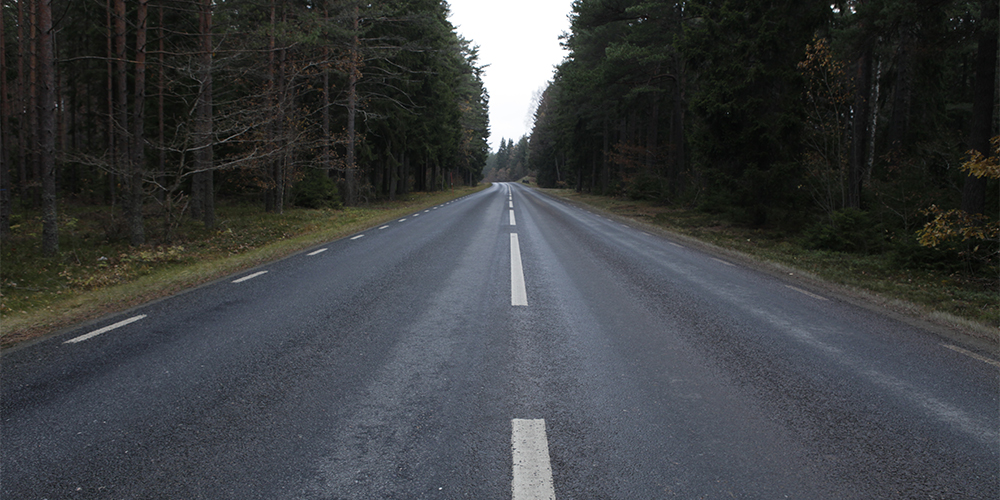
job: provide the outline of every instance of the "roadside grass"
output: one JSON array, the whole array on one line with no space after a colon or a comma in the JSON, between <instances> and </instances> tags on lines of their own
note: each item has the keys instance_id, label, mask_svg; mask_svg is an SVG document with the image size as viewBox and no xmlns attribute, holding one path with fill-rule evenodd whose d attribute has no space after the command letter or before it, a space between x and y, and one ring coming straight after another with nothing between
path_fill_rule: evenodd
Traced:
<instances>
[{"instance_id":1,"label":"roadside grass","mask_svg":"<svg viewBox=\"0 0 1000 500\"><path fill-rule=\"evenodd\" d=\"M778 232L748 228L729 222L724 216L688 209L659 206L653 203L584 194L564 189L545 189L554 195L713 245L789 274L798 274L801 278L839 285L849 293L909 315L915 315L946 327L960 329L966 334L996 346L1000 330L1000 279L996 276L977 276L922 267L903 267L888 254L861 254L807 249L794 239Z\"/></svg>"},{"instance_id":2,"label":"roadside grass","mask_svg":"<svg viewBox=\"0 0 1000 500\"><path fill-rule=\"evenodd\" d=\"M400 200L340 209L286 209L283 214L265 213L260 207L244 203L221 201L217 209L217 226L211 232L198 222L188 221L173 230L172 241L132 248L116 229L121 223L112 218L106 208L80 207L64 203L60 208L60 254L54 258L42 258L40 250L41 217L39 213L18 212L12 216L12 235L0 244L0 348L7 348L75 324L127 309L294 253L486 188L485 184L474 188L457 188L450 191L411 194ZM147 231L155 234L157 221L148 220Z\"/></svg>"}]
</instances>

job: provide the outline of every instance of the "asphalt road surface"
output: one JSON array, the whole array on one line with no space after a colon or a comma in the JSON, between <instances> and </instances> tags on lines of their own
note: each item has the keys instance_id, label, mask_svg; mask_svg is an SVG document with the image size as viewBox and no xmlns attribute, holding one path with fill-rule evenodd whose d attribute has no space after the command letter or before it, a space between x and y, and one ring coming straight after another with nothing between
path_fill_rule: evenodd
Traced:
<instances>
[{"instance_id":1,"label":"asphalt road surface","mask_svg":"<svg viewBox=\"0 0 1000 500\"><path fill-rule=\"evenodd\" d=\"M516 184L497 184L486 190L173 297L2 354L0 498L9 499L609 499L704 498L815 499L932 498L993 499L1000 497L1000 363L904 322L544 196Z\"/></svg>"}]
</instances>

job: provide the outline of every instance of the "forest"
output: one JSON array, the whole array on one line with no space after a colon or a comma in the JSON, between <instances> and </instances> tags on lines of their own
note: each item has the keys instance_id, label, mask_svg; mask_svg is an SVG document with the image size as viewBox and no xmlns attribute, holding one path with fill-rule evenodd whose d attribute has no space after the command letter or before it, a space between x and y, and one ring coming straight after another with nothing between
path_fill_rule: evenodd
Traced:
<instances>
[{"instance_id":1,"label":"forest","mask_svg":"<svg viewBox=\"0 0 1000 500\"><path fill-rule=\"evenodd\" d=\"M488 95L482 83L483 66L478 62L478 48L456 34L448 19L449 5L439 0L4 0L0 28L2 147L0 154L0 237L10 239L12 212L41 213L40 249L46 256L59 254L59 227L74 220L59 213L62 207L92 207L104 211L107 237L126 239L132 246L170 242L178 225L193 219L210 229L216 225L216 200L237 200L276 214L291 206L318 208L390 200L413 191L430 191L480 182L488 154Z\"/></svg>"},{"instance_id":2,"label":"forest","mask_svg":"<svg viewBox=\"0 0 1000 500\"><path fill-rule=\"evenodd\" d=\"M998 3L994 0L853 0L849 1L777 0L575 0L571 16L571 29L561 40L568 53L540 100L530 138L502 142L502 159L492 159L487 176L533 172L541 187L561 187L719 213L744 226L774 229L818 249L859 253L890 252L913 264L953 265L996 281L1000 207L997 78Z\"/></svg>"}]
</instances>

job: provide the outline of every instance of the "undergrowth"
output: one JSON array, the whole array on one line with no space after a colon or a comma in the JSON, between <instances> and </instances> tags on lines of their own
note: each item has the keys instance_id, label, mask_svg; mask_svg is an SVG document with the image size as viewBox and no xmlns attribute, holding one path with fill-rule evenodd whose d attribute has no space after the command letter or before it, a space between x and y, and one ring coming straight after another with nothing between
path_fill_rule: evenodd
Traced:
<instances>
[{"instance_id":1,"label":"undergrowth","mask_svg":"<svg viewBox=\"0 0 1000 500\"><path fill-rule=\"evenodd\" d=\"M413 193L404 200L346 208L288 208L281 214L263 212L260 207L244 203L219 201L216 227L209 231L199 222L188 220L170 230L170 240L156 234L156 220L147 221L152 243L132 248L118 229L120 217L107 210L62 203L60 207L60 253L54 258L44 258L40 253L41 214L20 209L12 215L11 236L0 242L0 346L6 347L75 323L127 308L248 268L392 219L417 209L438 204L470 193L482 188L460 188L447 192Z\"/></svg>"},{"instance_id":2,"label":"undergrowth","mask_svg":"<svg viewBox=\"0 0 1000 500\"><path fill-rule=\"evenodd\" d=\"M644 222L764 261L777 263L800 270L828 282L845 286L881 297L915 304L929 312L945 313L983 325L995 333L1000 323L1000 281L995 268L974 267L948 251L921 247L914 242L888 240L879 248L868 248L857 242L845 241L838 252L816 244L815 238L834 238L828 234L811 231L795 234L776 229L751 228L728 220L725 215L635 201L582 194L569 190L550 190L556 195L596 207L614 214Z\"/></svg>"}]
</instances>

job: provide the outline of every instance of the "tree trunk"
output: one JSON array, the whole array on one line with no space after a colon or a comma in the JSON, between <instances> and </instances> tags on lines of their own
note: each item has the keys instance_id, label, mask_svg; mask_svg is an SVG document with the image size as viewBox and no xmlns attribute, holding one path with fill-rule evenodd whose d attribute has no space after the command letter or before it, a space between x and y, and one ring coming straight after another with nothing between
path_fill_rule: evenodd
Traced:
<instances>
[{"instance_id":1,"label":"tree trunk","mask_svg":"<svg viewBox=\"0 0 1000 500\"><path fill-rule=\"evenodd\" d=\"M117 136L115 121L114 78L113 62L115 58L113 45L114 35L114 24L112 20L112 7L111 0L106 0L106 65L107 80L106 85L107 129L109 171L107 177L107 193L106 200L113 209L116 203L116 190L115 173L118 169Z\"/></svg>"},{"instance_id":2,"label":"tree trunk","mask_svg":"<svg viewBox=\"0 0 1000 500\"><path fill-rule=\"evenodd\" d=\"M412 186L410 182L411 167L410 166L410 158L405 151L402 154L402 167L401 165L402 172L400 176L402 181L400 192L401 195L406 195L410 193L412 189Z\"/></svg>"},{"instance_id":3,"label":"tree trunk","mask_svg":"<svg viewBox=\"0 0 1000 500\"><path fill-rule=\"evenodd\" d=\"M992 129L998 48L998 34L996 21L1000 12L1000 7L995 0L983 0L982 5L982 18L991 22L980 28L977 52L975 62L975 76L973 94L973 106L970 136L970 147L986 156L990 154L990 138ZM985 213L985 203L987 179L968 175L964 182L961 209L968 213Z\"/></svg>"},{"instance_id":4,"label":"tree trunk","mask_svg":"<svg viewBox=\"0 0 1000 500\"><path fill-rule=\"evenodd\" d=\"M855 86L855 97L853 113L851 160L848 177L848 189L847 208L861 209L862 186L867 168L870 104L872 61L872 48L869 43L857 60Z\"/></svg>"},{"instance_id":5,"label":"tree trunk","mask_svg":"<svg viewBox=\"0 0 1000 500\"><path fill-rule=\"evenodd\" d=\"M156 191L157 198L163 203L166 199L166 151L165 128L165 78L164 13L163 2L158 5L159 14L158 31L159 44L158 49L158 83L157 87L158 99L157 105L158 127L158 151L157 180L159 185Z\"/></svg>"},{"instance_id":6,"label":"tree trunk","mask_svg":"<svg viewBox=\"0 0 1000 500\"><path fill-rule=\"evenodd\" d=\"M5 70L0 76L0 238L6 240L10 234L11 189L9 172L10 164L10 156L9 152L10 138L9 115L11 111L8 96L7 74ZM4 20L5 16L0 15L0 61L7 62L5 41L6 37Z\"/></svg>"},{"instance_id":7,"label":"tree trunk","mask_svg":"<svg viewBox=\"0 0 1000 500\"><path fill-rule=\"evenodd\" d=\"M143 187L144 143L146 51L148 0L137 0L137 4L134 91L133 128L131 157L129 177L129 203L128 226L131 246L141 246L145 241L143 222L143 213L144 191Z\"/></svg>"},{"instance_id":8,"label":"tree trunk","mask_svg":"<svg viewBox=\"0 0 1000 500\"><path fill-rule=\"evenodd\" d=\"M349 57L348 72L349 70L347 94L348 101L347 106L347 134L346 169L345 182L346 186L345 201L347 205L352 206L357 205L357 183L355 177L355 143L356 135L355 126L357 98L356 93L356 86L360 71L358 50L359 40L358 34L359 22L359 7L355 4L352 19L353 32Z\"/></svg>"},{"instance_id":9,"label":"tree trunk","mask_svg":"<svg viewBox=\"0 0 1000 500\"><path fill-rule=\"evenodd\" d=\"M54 73L55 57L53 44L51 0L40 0L37 8L39 33L38 50L38 65L39 79L41 86L39 94L39 147L41 171L43 224L42 237L42 249L45 256L54 256L58 251L58 228L56 206L55 159L55 77Z\"/></svg>"},{"instance_id":10,"label":"tree trunk","mask_svg":"<svg viewBox=\"0 0 1000 500\"><path fill-rule=\"evenodd\" d=\"M268 83L265 95L267 109L274 109L276 104L276 59L275 55L276 47L275 35L277 27L276 20L276 0L270 0L269 30L267 82ZM265 211L270 213L276 211L276 198L274 185L268 185L264 192L265 204ZM275 143L277 132L277 120L269 120L266 129L267 139L272 148ZM276 184L275 173L276 166L274 160L269 158L267 162L265 174Z\"/></svg>"},{"instance_id":11,"label":"tree trunk","mask_svg":"<svg viewBox=\"0 0 1000 500\"><path fill-rule=\"evenodd\" d=\"M213 116L213 92L212 71L213 57L212 20L212 0L201 0L199 7L199 35L201 43L201 51L199 60L201 86L196 107L196 140L197 148L194 156L196 173L193 180L198 186L197 191L199 199L194 201L200 208L200 217L206 228L213 229L215 222L213 169Z\"/></svg>"},{"instance_id":12,"label":"tree trunk","mask_svg":"<svg viewBox=\"0 0 1000 500\"><path fill-rule=\"evenodd\" d=\"M321 157L322 167L328 177L332 176L331 137L331 119L330 108L331 104L330 97L331 88L330 81L330 50L328 46L324 45L323 54L323 77L322 82L323 88L322 115L322 144ZM330 24L329 14L326 3L324 5L324 23ZM324 41L325 44L330 42Z\"/></svg>"},{"instance_id":13,"label":"tree trunk","mask_svg":"<svg viewBox=\"0 0 1000 500\"><path fill-rule=\"evenodd\" d=\"M19 196L23 204L27 197L27 184L26 180L27 164L27 129L25 125L27 121L26 113L27 109L27 94L26 81L24 73L25 59L27 53L27 40L24 33L25 20L24 3L19 1L17 5L17 33L18 45L16 93L18 120L18 156L17 161L19 182Z\"/></svg>"},{"instance_id":14,"label":"tree trunk","mask_svg":"<svg viewBox=\"0 0 1000 500\"><path fill-rule=\"evenodd\" d=\"M332 164L330 143L331 139L330 91L331 91L329 70L325 70L323 74L322 131L323 138L322 141L322 167L326 172L327 176L331 176L331 170Z\"/></svg>"},{"instance_id":15,"label":"tree trunk","mask_svg":"<svg viewBox=\"0 0 1000 500\"><path fill-rule=\"evenodd\" d=\"M398 183L400 164L392 154L391 147L391 142L387 143L389 158L389 174L388 197L390 201L394 201L396 198L396 194Z\"/></svg>"},{"instance_id":16,"label":"tree trunk","mask_svg":"<svg viewBox=\"0 0 1000 500\"><path fill-rule=\"evenodd\" d=\"M128 192L129 176L131 160L129 154L128 99L128 92L126 34L126 11L125 0L114 0L113 9L115 60L115 129L117 152L117 169L113 170L116 175L120 175L126 186L126 191L124 195L124 202L126 214L131 213L130 204L131 198Z\"/></svg>"},{"instance_id":17,"label":"tree trunk","mask_svg":"<svg viewBox=\"0 0 1000 500\"><path fill-rule=\"evenodd\" d=\"M649 112L649 123L647 124L646 155L645 161L648 174L659 176L660 174L657 168L658 135L660 96L659 92L650 92L649 95L651 102ZM653 74L658 76L661 71L661 62L654 63Z\"/></svg>"},{"instance_id":18,"label":"tree trunk","mask_svg":"<svg viewBox=\"0 0 1000 500\"><path fill-rule=\"evenodd\" d=\"M675 68L678 78L675 82L675 89L673 97L673 108L671 122L671 150L672 156L668 173L669 187L675 195L683 191L683 184L681 175L685 167L685 146L684 123L685 119L684 96L684 87L686 80L683 63L678 56L675 61Z\"/></svg>"},{"instance_id":19,"label":"tree trunk","mask_svg":"<svg viewBox=\"0 0 1000 500\"><path fill-rule=\"evenodd\" d=\"M914 56L912 46L915 42L913 35L905 33L901 37L900 46L897 52L896 71L894 87L892 110L888 127L888 143L889 151L894 155L902 154L906 149L906 137L909 132L909 120L913 89L913 76Z\"/></svg>"},{"instance_id":20,"label":"tree trunk","mask_svg":"<svg viewBox=\"0 0 1000 500\"><path fill-rule=\"evenodd\" d=\"M285 168L287 151L289 147L288 140L289 132L286 128L286 120L285 113L288 108L287 99L288 99L285 75L287 51L281 48L279 55L277 82L277 143L282 150L280 155L275 158L273 176L275 184L275 212L279 214L283 213L285 182Z\"/></svg>"},{"instance_id":21,"label":"tree trunk","mask_svg":"<svg viewBox=\"0 0 1000 500\"><path fill-rule=\"evenodd\" d=\"M37 145L41 144L39 114L40 102L39 87L40 83L39 79L40 37L39 30L40 26L38 9L43 8L40 4L49 0L28 1L29 36L28 45L28 131L29 135L28 144ZM42 207L42 192L40 188L42 180L41 157L41 147L28 147L27 154L28 158L30 177L24 177L28 182L28 190L32 207ZM47 4L48 9L52 5Z\"/></svg>"}]
</instances>

